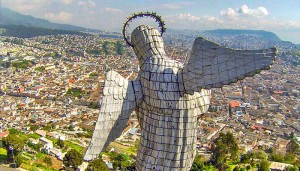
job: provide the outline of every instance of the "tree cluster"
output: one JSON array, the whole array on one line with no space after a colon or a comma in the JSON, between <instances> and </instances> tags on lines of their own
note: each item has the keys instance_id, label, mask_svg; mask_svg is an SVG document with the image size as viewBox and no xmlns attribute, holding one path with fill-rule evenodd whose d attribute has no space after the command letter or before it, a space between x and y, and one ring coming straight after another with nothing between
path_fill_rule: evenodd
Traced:
<instances>
[{"instance_id":1,"label":"tree cluster","mask_svg":"<svg viewBox=\"0 0 300 171\"><path fill-rule=\"evenodd\" d=\"M98 158L100 159L92 160L94 161L90 162L86 170L87 171L109 171L109 169L105 163L104 163L102 159Z\"/></svg>"},{"instance_id":2,"label":"tree cluster","mask_svg":"<svg viewBox=\"0 0 300 171\"><path fill-rule=\"evenodd\" d=\"M197 154L192 165L191 170L192 171L202 171L203 170L205 166L204 167L204 163L201 159L201 156Z\"/></svg>"},{"instance_id":3,"label":"tree cluster","mask_svg":"<svg viewBox=\"0 0 300 171\"><path fill-rule=\"evenodd\" d=\"M258 171L270 171L270 162L267 161L267 160L264 160L260 161L260 162L258 166Z\"/></svg>"},{"instance_id":4,"label":"tree cluster","mask_svg":"<svg viewBox=\"0 0 300 171\"><path fill-rule=\"evenodd\" d=\"M233 160L231 161L236 161L239 159L238 150L238 146L236 142L232 133L229 132L225 134L224 133L220 133L219 137L213 141L212 149L212 153L211 160L216 167L220 170L224 170L227 168L226 161L229 159Z\"/></svg>"},{"instance_id":5,"label":"tree cluster","mask_svg":"<svg viewBox=\"0 0 300 171\"><path fill-rule=\"evenodd\" d=\"M82 97L83 92L82 89L78 88L71 88L67 90L66 95L74 97Z\"/></svg>"},{"instance_id":6,"label":"tree cluster","mask_svg":"<svg viewBox=\"0 0 300 171\"><path fill-rule=\"evenodd\" d=\"M56 143L58 146L58 147L62 149L65 145L63 140L59 139L58 140Z\"/></svg>"},{"instance_id":7,"label":"tree cluster","mask_svg":"<svg viewBox=\"0 0 300 171\"><path fill-rule=\"evenodd\" d=\"M78 168L78 166L80 166L82 164L83 160L83 155L75 150L76 149L70 149L72 150L68 151L63 159L63 163L65 166L74 168L74 170Z\"/></svg>"},{"instance_id":8,"label":"tree cluster","mask_svg":"<svg viewBox=\"0 0 300 171\"><path fill-rule=\"evenodd\" d=\"M21 60L23 61L15 62L11 63L11 66L16 68L19 69L25 69L34 65L35 64L31 61L25 60Z\"/></svg>"},{"instance_id":9,"label":"tree cluster","mask_svg":"<svg viewBox=\"0 0 300 171\"><path fill-rule=\"evenodd\" d=\"M2 139L3 145L6 149L7 151L8 159L11 161L13 161L13 157L16 156L23 150L24 146L25 145L23 140L18 137L18 135L13 134L9 134L8 136Z\"/></svg>"},{"instance_id":10,"label":"tree cluster","mask_svg":"<svg viewBox=\"0 0 300 171\"><path fill-rule=\"evenodd\" d=\"M45 66L38 66L40 67L36 67L35 70L41 72L45 71Z\"/></svg>"}]
</instances>

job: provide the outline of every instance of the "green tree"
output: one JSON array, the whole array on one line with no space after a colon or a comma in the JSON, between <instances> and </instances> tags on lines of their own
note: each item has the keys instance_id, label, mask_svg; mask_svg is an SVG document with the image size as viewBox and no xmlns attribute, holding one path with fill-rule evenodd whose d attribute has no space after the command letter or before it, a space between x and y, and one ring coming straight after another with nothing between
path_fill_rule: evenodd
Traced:
<instances>
[{"instance_id":1,"label":"green tree","mask_svg":"<svg viewBox=\"0 0 300 171\"><path fill-rule=\"evenodd\" d=\"M300 148L300 146L296 139L292 139L287 146L287 152L290 153L295 154L299 154Z\"/></svg>"},{"instance_id":2,"label":"green tree","mask_svg":"<svg viewBox=\"0 0 300 171\"><path fill-rule=\"evenodd\" d=\"M293 164L299 168L300 166L300 159L298 157L295 162Z\"/></svg>"},{"instance_id":3,"label":"green tree","mask_svg":"<svg viewBox=\"0 0 300 171\"><path fill-rule=\"evenodd\" d=\"M65 146L64 141L60 139L58 139L58 141L56 143L61 149Z\"/></svg>"},{"instance_id":4,"label":"green tree","mask_svg":"<svg viewBox=\"0 0 300 171\"><path fill-rule=\"evenodd\" d=\"M117 168L123 170L127 170L126 168L130 167L131 165L129 156L128 156L125 154L119 154L118 156L113 159L113 164L114 168Z\"/></svg>"},{"instance_id":5,"label":"green tree","mask_svg":"<svg viewBox=\"0 0 300 171\"><path fill-rule=\"evenodd\" d=\"M86 170L87 171L109 171L109 169L105 163L104 163L102 159L98 158L100 159L92 160L94 161L90 162Z\"/></svg>"},{"instance_id":6,"label":"green tree","mask_svg":"<svg viewBox=\"0 0 300 171\"><path fill-rule=\"evenodd\" d=\"M239 166L235 166L237 167L234 167L233 171L240 171L241 168Z\"/></svg>"},{"instance_id":7,"label":"green tree","mask_svg":"<svg viewBox=\"0 0 300 171\"><path fill-rule=\"evenodd\" d=\"M267 158L267 157L264 151L258 150L260 151L249 151L248 153L244 154L241 155L241 162L244 163L251 163L249 164L253 163L254 159L266 160Z\"/></svg>"},{"instance_id":8,"label":"green tree","mask_svg":"<svg viewBox=\"0 0 300 171\"><path fill-rule=\"evenodd\" d=\"M211 105L208 110L210 112L217 112L217 109L216 108L212 108Z\"/></svg>"},{"instance_id":9,"label":"green tree","mask_svg":"<svg viewBox=\"0 0 300 171\"><path fill-rule=\"evenodd\" d=\"M40 151L40 150L42 147L42 145L38 143L39 144L33 144L32 142L28 141L27 144L28 146L36 151Z\"/></svg>"},{"instance_id":10,"label":"green tree","mask_svg":"<svg viewBox=\"0 0 300 171\"><path fill-rule=\"evenodd\" d=\"M40 72L44 72L45 70L45 66L38 66L40 67L36 67L35 70Z\"/></svg>"},{"instance_id":11,"label":"green tree","mask_svg":"<svg viewBox=\"0 0 300 171\"><path fill-rule=\"evenodd\" d=\"M293 132L291 132L290 135L290 139L296 139L296 134Z\"/></svg>"},{"instance_id":12,"label":"green tree","mask_svg":"<svg viewBox=\"0 0 300 171\"><path fill-rule=\"evenodd\" d=\"M94 109L98 109L99 107L97 102L91 102L89 106L90 108Z\"/></svg>"},{"instance_id":13,"label":"green tree","mask_svg":"<svg viewBox=\"0 0 300 171\"><path fill-rule=\"evenodd\" d=\"M268 158L270 161L280 162L284 162L285 161L284 157L285 156L279 153L271 153Z\"/></svg>"},{"instance_id":14,"label":"green tree","mask_svg":"<svg viewBox=\"0 0 300 171\"><path fill-rule=\"evenodd\" d=\"M51 131L52 128L50 124L47 124L46 126L42 128L43 130L47 131Z\"/></svg>"},{"instance_id":15,"label":"green tree","mask_svg":"<svg viewBox=\"0 0 300 171\"><path fill-rule=\"evenodd\" d=\"M43 147L40 151L41 153L46 154L47 154L47 150L44 148Z\"/></svg>"},{"instance_id":16,"label":"green tree","mask_svg":"<svg viewBox=\"0 0 300 171\"><path fill-rule=\"evenodd\" d=\"M191 171L200 171L204 169L204 162L201 160L202 158L203 157L197 154L193 162L192 166Z\"/></svg>"},{"instance_id":17,"label":"green tree","mask_svg":"<svg viewBox=\"0 0 300 171\"><path fill-rule=\"evenodd\" d=\"M95 77L99 76L99 74L95 72L93 72L89 74L89 77Z\"/></svg>"},{"instance_id":18,"label":"green tree","mask_svg":"<svg viewBox=\"0 0 300 171\"><path fill-rule=\"evenodd\" d=\"M284 157L284 161L287 163L292 164L296 161L296 156L292 153L288 152L290 153L286 153Z\"/></svg>"},{"instance_id":19,"label":"green tree","mask_svg":"<svg viewBox=\"0 0 300 171\"><path fill-rule=\"evenodd\" d=\"M94 49L89 49L85 50L86 53L96 55L98 55L102 52L100 50Z\"/></svg>"},{"instance_id":20,"label":"green tree","mask_svg":"<svg viewBox=\"0 0 300 171\"><path fill-rule=\"evenodd\" d=\"M82 89L80 88L71 88L67 90L66 95L69 96L81 98L83 93Z\"/></svg>"},{"instance_id":21,"label":"green tree","mask_svg":"<svg viewBox=\"0 0 300 171\"><path fill-rule=\"evenodd\" d=\"M270 171L270 163L268 161L264 160L263 160L259 163L258 167L258 171Z\"/></svg>"},{"instance_id":22,"label":"green tree","mask_svg":"<svg viewBox=\"0 0 300 171\"><path fill-rule=\"evenodd\" d=\"M135 171L136 170L135 167L136 166L136 162L131 162L130 165L125 168L125 170L130 171Z\"/></svg>"},{"instance_id":23,"label":"green tree","mask_svg":"<svg viewBox=\"0 0 300 171\"><path fill-rule=\"evenodd\" d=\"M63 164L68 167L74 167L72 168L76 169L82 164L83 160L82 161L83 156L82 154L78 152L74 149L70 149L72 150L68 151L63 159Z\"/></svg>"},{"instance_id":24,"label":"green tree","mask_svg":"<svg viewBox=\"0 0 300 171\"><path fill-rule=\"evenodd\" d=\"M73 131L74 131L74 126L73 125L69 125L68 128L68 130Z\"/></svg>"},{"instance_id":25,"label":"green tree","mask_svg":"<svg viewBox=\"0 0 300 171\"><path fill-rule=\"evenodd\" d=\"M243 167L242 168L241 167L239 171L246 171L247 169Z\"/></svg>"},{"instance_id":26,"label":"green tree","mask_svg":"<svg viewBox=\"0 0 300 171\"><path fill-rule=\"evenodd\" d=\"M229 158L230 159L233 161L237 161L239 157L238 154L238 146L236 142L232 133L229 132L225 134L224 133L220 133L220 136L216 139L212 142L214 142L212 148L212 155L211 160L216 167L220 170L225 170L227 166L226 167L226 162Z\"/></svg>"},{"instance_id":27,"label":"green tree","mask_svg":"<svg viewBox=\"0 0 300 171\"><path fill-rule=\"evenodd\" d=\"M22 163L23 161L22 156L23 155L19 154L18 155L17 154L15 158L14 158L16 166L17 167L19 167Z\"/></svg>"},{"instance_id":28,"label":"green tree","mask_svg":"<svg viewBox=\"0 0 300 171\"><path fill-rule=\"evenodd\" d=\"M114 151L110 152L109 151L109 156L113 161L119 154Z\"/></svg>"},{"instance_id":29,"label":"green tree","mask_svg":"<svg viewBox=\"0 0 300 171\"><path fill-rule=\"evenodd\" d=\"M10 128L12 129L9 129L9 134L19 134L19 131L14 128Z\"/></svg>"},{"instance_id":30,"label":"green tree","mask_svg":"<svg viewBox=\"0 0 300 171\"><path fill-rule=\"evenodd\" d=\"M253 152L255 151L252 152L254 153L253 156L255 159L266 160L267 158L267 156L265 152L261 150L257 151Z\"/></svg>"},{"instance_id":31,"label":"green tree","mask_svg":"<svg viewBox=\"0 0 300 171\"><path fill-rule=\"evenodd\" d=\"M250 163L251 162L253 157L250 153L245 153L247 154L242 154L241 157L241 163Z\"/></svg>"},{"instance_id":32,"label":"green tree","mask_svg":"<svg viewBox=\"0 0 300 171\"><path fill-rule=\"evenodd\" d=\"M11 157L16 156L17 156L19 152L23 150L24 146L24 141L20 139L18 135L11 134L10 133L7 137L3 138L3 146L7 149L8 153L9 160L10 160L14 159Z\"/></svg>"},{"instance_id":33,"label":"green tree","mask_svg":"<svg viewBox=\"0 0 300 171\"><path fill-rule=\"evenodd\" d=\"M33 62L25 60L21 60L23 61L15 62L11 63L11 66L16 68L25 69L32 66L33 64Z\"/></svg>"},{"instance_id":34,"label":"green tree","mask_svg":"<svg viewBox=\"0 0 300 171\"><path fill-rule=\"evenodd\" d=\"M123 45L120 41L117 41L115 45L115 47L117 54L122 55L124 54L124 50Z\"/></svg>"},{"instance_id":35,"label":"green tree","mask_svg":"<svg viewBox=\"0 0 300 171\"><path fill-rule=\"evenodd\" d=\"M106 54L110 53L108 52L108 48L109 42L108 41L104 41L102 45L102 51Z\"/></svg>"},{"instance_id":36,"label":"green tree","mask_svg":"<svg viewBox=\"0 0 300 171\"><path fill-rule=\"evenodd\" d=\"M48 168L50 166L52 166L52 159L49 157L45 157L43 160L43 162L47 164Z\"/></svg>"},{"instance_id":37,"label":"green tree","mask_svg":"<svg viewBox=\"0 0 300 171\"><path fill-rule=\"evenodd\" d=\"M299 171L299 168L296 166L289 166L284 170L287 171Z\"/></svg>"},{"instance_id":38,"label":"green tree","mask_svg":"<svg viewBox=\"0 0 300 171\"><path fill-rule=\"evenodd\" d=\"M40 128L39 127L39 126L31 124L32 125L29 125L31 131L35 131Z\"/></svg>"}]
</instances>

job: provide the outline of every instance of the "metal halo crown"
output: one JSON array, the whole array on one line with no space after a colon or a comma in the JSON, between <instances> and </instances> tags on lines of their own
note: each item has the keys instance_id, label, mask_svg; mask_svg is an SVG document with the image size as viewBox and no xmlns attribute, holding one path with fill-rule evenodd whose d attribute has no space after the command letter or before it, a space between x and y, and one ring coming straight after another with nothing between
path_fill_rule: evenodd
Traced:
<instances>
[{"instance_id":1,"label":"metal halo crown","mask_svg":"<svg viewBox=\"0 0 300 171\"><path fill-rule=\"evenodd\" d=\"M157 15L157 13L153 12L140 12L138 13L134 13L128 17L126 22L124 23L122 32L124 40L126 41L126 43L132 47L133 47L132 43L128 40L128 36L129 37L127 33L127 29L129 28L129 23L133 21L133 20L137 18L148 17L155 19L156 22L158 22L158 26L160 29L161 37L166 30L165 24L163 20L162 21L161 16Z\"/></svg>"}]
</instances>

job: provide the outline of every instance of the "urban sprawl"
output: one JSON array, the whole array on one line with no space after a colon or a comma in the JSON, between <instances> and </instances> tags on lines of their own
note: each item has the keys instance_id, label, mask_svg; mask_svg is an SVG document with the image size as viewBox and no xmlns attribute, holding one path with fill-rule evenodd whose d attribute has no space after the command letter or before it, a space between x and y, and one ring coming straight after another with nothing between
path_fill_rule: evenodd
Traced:
<instances>
[{"instance_id":1,"label":"urban sprawl","mask_svg":"<svg viewBox=\"0 0 300 171\"><path fill-rule=\"evenodd\" d=\"M39 152L29 146L28 141L32 144L40 144L45 151L45 155L55 157L57 163L51 167L59 170L62 166L62 161L66 153L73 147L83 154L89 143L99 112L99 100L101 96L106 72L112 69L118 72L124 77L132 80L136 78L139 69L137 60L131 48L120 39L112 38L105 38L95 35L84 36L72 35L54 35L29 38L0 37L0 55L1 59L0 74L0 139L9 136L9 129L15 129L25 136L30 135L25 138L26 142L23 154L33 162L38 161L35 155ZM299 124L300 114L300 65L294 65L299 57L293 53L294 47L284 43L276 45L280 51L271 70L263 71L258 75L219 89L213 89L211 104L208 112L199 117L199 124L197 148L198 154L203 156L208 160L212 154L211 150L213 140L217 138L221 132L232 132L238 144L239 150L245 153L252 150L276 149L278 153L285 155L292 135L300 142L300 128ZM140 135L140 130L137 118L133 113L122 135L114 142L110 144L108 150L135 155L136 151L135 147ZM176 35L170 35L165 44L167 55L174 59L186 62L192 44L192 40L181 37L181 42L177 42L171 39ZM237 44L230 36L220 39L206 35L210 39L224 45L236 48L250 48L255 49L264 48L271 43L266 41L258 42L241 41L245 44ZM108 156L104 153L102 157L109 167L113 167ZM63 140L68 147L61 148L55 144L59 140Z\"/></svg>"}]
</instances>

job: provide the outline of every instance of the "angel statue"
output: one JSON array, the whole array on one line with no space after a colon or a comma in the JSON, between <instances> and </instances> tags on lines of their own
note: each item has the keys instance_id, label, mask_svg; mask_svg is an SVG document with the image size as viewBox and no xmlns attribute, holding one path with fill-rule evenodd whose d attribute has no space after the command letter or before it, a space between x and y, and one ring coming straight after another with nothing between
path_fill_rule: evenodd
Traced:
<instances>
[{"instance_id":1,"label":"angel statue","mask_svg":"<svg viewBox=\"0 0 300 171\"><path fill-rule=\"evenodd\" d=\"M164 23L156 13L148 12L142 13L134 14L128 18L123 27L123 35L125 40L133 49L138 59L140 68L137 79L132 81L127 80L115 71L109 71L106 76L101 103L100 111L93 135L83 160L89 161L97 157L101 151L105 150L110 143L120 136L127 123L132 111L136 112L141 130L141 134L136 161L136 170L140 171L151 170L189 171L196 155L197 125L197 118L208 110L211 96L211 88L217 88L234 83L247 77L251 77L263 70L269 69L275 58L277 52L276 48L265 49L261 50L236 50L224 47L200 37L196 39L193 45L189 60L186 64L168 58L164 50L162 35L165 31ZM141 25L134 29L131 35L131 42L127 34L128 24L134 19L141 17L150 17L156 20L159 24L160 31L148 25Z\"/></svg>"}]
</instances>

